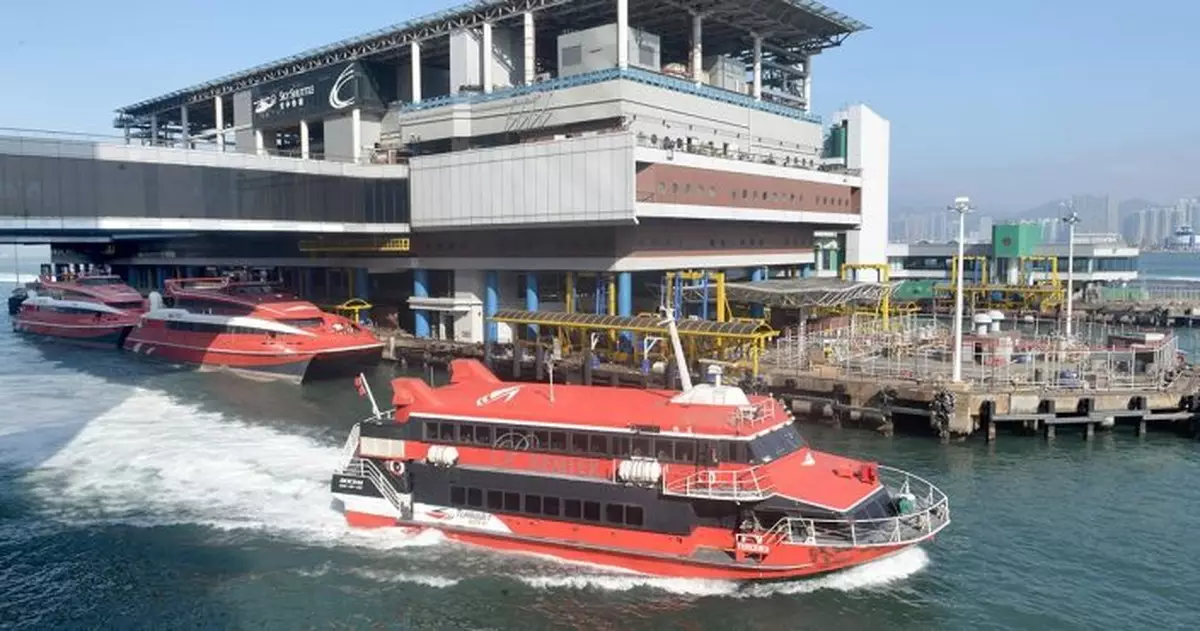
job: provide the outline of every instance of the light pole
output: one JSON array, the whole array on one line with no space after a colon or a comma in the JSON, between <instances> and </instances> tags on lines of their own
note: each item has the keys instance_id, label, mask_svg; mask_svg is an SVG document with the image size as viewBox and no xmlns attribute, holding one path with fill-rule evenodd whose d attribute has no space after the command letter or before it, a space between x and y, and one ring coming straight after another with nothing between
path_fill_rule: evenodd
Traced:
<instances>
[{"instance_id":1,"label":"light pole","mask_svg":"<svg viewBox=\"0 0 1200 631\"><path fill-rule=\"evenodd\" d=\"M959 214L958 233L958 254L956 268L955 310L953 328L954 336L952 381L959 384L962 380L962 346L964 298L963 294L964 264L965 218L971 209L969 197L962 196L955 198L954 203L947 208Z\"/></svg>"},{"instance_id":2,"label":"light pole","mask_svg":"<svg viewBox=\"0 0 1200 631\"><path fill-rule=\"evenodd\" d=\"M1073 312L1074 240L1076 224L1080 221L1072 203L1063 203L1066 212L1061 220L1068 225L1068 258L1065 336L1067 340L1072 340Z\"/></svg>"}]
</instances>

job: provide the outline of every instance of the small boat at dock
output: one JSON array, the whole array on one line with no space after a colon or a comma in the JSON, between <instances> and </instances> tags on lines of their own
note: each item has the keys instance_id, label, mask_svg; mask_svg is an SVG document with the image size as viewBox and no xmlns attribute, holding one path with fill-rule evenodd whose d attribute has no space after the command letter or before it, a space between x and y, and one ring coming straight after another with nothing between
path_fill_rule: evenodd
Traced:
<instances>
[{"instance_id":1,"label":"small boat at dock","mask_svg":"<svg viewBox=\"0 0 1200 631\"><path fill-rule=\"evenodd\" d=\"M28 288L18 288L10 298L10 313L21 291L26 296L17 303L12 322L14 331L44 337L59 339L83 345L98 347L119 347L138 321L146 306L144 298L117 276L106 274L87 274L61 277L42 276Z\"/></svg>"}]
</instances>

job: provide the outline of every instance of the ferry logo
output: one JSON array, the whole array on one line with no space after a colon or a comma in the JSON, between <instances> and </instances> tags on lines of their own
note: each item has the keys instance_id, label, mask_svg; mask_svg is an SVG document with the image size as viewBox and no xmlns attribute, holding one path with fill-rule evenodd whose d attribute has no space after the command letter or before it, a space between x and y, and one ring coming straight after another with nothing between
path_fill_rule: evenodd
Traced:
<instances>
[{"instance_id":1,"label":"ferry logo","mask_svg":"<svg viewBox=\"0 0 1200 631\"><path fill-rule=\"evenodd\" d=\"M477 399L476 406L481 407L499 401L506 403L511 402L519 392L522 387L519 385L497 389Z\"/></svg>"},{"instance_id":2,"label":"ferry logo","mask_svg":"<svg viewBox=\"0 0 1200 631\"><path fill-rule=\"evenodd\" d=\"M352 93L346 98L341 97L343 90L349 85L352 89L356 80L356 69L353 63L344 68L335 81L330 91L328 100L330 107L336 110L340 110L355 104L357 95Z\"/></svg>"},{"instance_id":3,"label":"ferry logo","mask_svg":"<svg viewBox=\"0 0 1200 631\"><path fill-rule=\"evenodd\" d=\"M443 509L434 509L427 512L427 516L433 519L438 520L443 520L453 517Z\"/></svg>"},{"instance_id":4,"label":"ferry logo","mask_svg":"<svg viewBox=\"0 0 1200 631\"><path fill-rule=\"evenodd\" d=\"M262 114L274 108L277 102L277 97L273 94L267 95L257 100L254 104L254 110L256 114Z\"/></svg>"}]
</instances>

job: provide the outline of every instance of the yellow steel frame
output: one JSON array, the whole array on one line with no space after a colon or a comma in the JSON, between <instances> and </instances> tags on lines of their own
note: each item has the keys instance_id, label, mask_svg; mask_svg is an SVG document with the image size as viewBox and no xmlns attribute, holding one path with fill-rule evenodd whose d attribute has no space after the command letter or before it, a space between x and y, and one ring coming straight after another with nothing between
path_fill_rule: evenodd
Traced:
<instances>
[{"instance_id":1,"label":"yellow steel frame","mask_svg":"<svg viewBox=\"0 0 1200 631\"><path fill-rule=\"evenodd\" d=\"M389 238L380 240L328 239L301 240L298 245L299 251L307 253L402 253L409 252L411 248L411 242L409 238Z\"/></svg>"},{"instance_id":2,"label":"yellow steel frame","mask_svg":"<svg viewBox=\"0 0 1200 631\"><path fill-rule=\"evenodd\" d=\"M965 265L965 261L973 260L979 262L980 276L980 285L989 285L988 264L988 260L986 256L978 255L967 255L962 257ZM950 284L955 285L957 281L958 265L959 256L955 255L951 259L951 271ZM964 285L967 279L964 276Z\"/></svg>"},{"instance_id":3,"label":"yellow steel frame","mask_svg":"<svg viewBox=\"0 0 1200 631\"><path fill-rule=\"evenodd\" d=\"M680 330L679 335L691 357L714 357L723 361L737 350L742 350L741 356L748 356L749 360L739 359L728 362L736 368L749 371L755 377L759 375L761 359L767 348L767 342L780 333L758 318L734 318L728 322L748 322L758 325L754 332L744 333ZM553 312L531 312L519 318L496 316L494 320L520 326L537 325L543 332L552 330L561 339L563 352L569 352L574 345L573 335L583 344L590 344L587 335L591 332L607 332L610 340L620 332L628 332L635 335L666 338L669 334L665 325L612 324L590 323L583 324L558 321L549 316L541 317L540 313L549 314ZM670 344L664 344L653 356L665 359L670 357ZM641 353L639 344L635 343L632 358L635 362ZM641 313L640 317L657 319L661 314ZM611 350L615 357L628 358L624 353L617 353L614 346Z\"/></svg>"},{"instance_id":4,"label":"yellow steel frame","mask_svg":"<svg viewBox=\"0 0 1200 631\"><path fill-rule=\"evenodd\" d=\"M843 280L853 280L850 276L850 271L869 270L875 270L878 274L879 282L888 283L890 279L890 268L888 264L848 263L841 263L839 270L839 277ZM890 329L890 291L884 291L881 296L878 308L881 318L881 323L885 331Z\"/></svg>"},{"instance_id":5,"label":"yellow steel frame","mask_svg":"<svg viewBox=\"0 0 1200 631\"><path fill-rule=\"evenodd\" d=\"M359 316L361 311L373 309L373 305L359 298L352 298L332 308L338 314L351 318L355 322L362 322Z\"/></svg>"},{"instance_id":6,"label":"yellow steel frame","mask_svg":"<svg viewBox=\"0 0 1200 631\"><path fill-rule=\"evenodd\" d=\"M963 284L964 298L968 299L972 309L982 308L1008 310L1037 310L1046 311L1062 304L1065 297L1064 291L1058 271L1057 257L1040 255L1018 257L1019 281L1016 285L989 282L985 270L982 283ZM949 285L939 285L935 287L935 300L941 298L953 299L957 277L957 256L952 259L951 279ZM1028 263L1043 261L1049 262L1050 271L1049 279L1031 283L1031 272L1027 270ZM978 259L982 257L970 256L963 259Z\"/></svg>"}]
</instances>

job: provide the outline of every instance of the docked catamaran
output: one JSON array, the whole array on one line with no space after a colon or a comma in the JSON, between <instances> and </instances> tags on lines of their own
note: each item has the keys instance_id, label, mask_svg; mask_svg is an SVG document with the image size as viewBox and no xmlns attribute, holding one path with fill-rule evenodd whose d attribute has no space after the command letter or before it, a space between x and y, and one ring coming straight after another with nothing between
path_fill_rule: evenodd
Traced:
<instances>
[{"instance_id":1,"label":"docked catamaran","mask_svg":"<svg viewBox=\"0 0 1200 631\"><path fill-rule=\"evenodd\" d=\"M136 324L147 306L143 297L117 276L106 274L87 274L65 277L43 276L26 288L22 300L10 305L10 311L15 307L12 322L14 331L61 339L88 346L103 347L118 347Z\"/></svg>"},{"instance_id":2,"label":"docked catamaran","mask_svg":"<svg viewBox=\"0 0 1200 631\"><path fill-rule=\"evenodd\" d=\"M929 482L901 471L813 450L797 431L790 413L771 397L751 396L719 381L694 386L682 371L683 392L502 382L477 360L454 360L450 384L433 389L419 379L403 378L392 381L394 409L357 424L346 442L343 467L332 476L331 489L351 526L433 528L456 540L504 550L530 552L663 576L733 579L777 579L814 575L874 560L928 540L949 524L948 498ZM673 319L667 318L676 354L683 357Z\"/></svg>"},{"instance_id":3,"label":"docked catamaran","mask_svg":"<svg viewBox=\"0 0 1200 631\"><path fill-rule=\"evenodd\" d=\"M324 312L314 305L267 283L235 281L229 278L168 279L165 284L165 297L171 304L167 307L160 296L151 295L151 309L143 315L124 343L125 350L150 358L229 370L251 376L300 382L318 378L351 375L380 359L383 345L374 334L345 317Z\"/></svg>"}]
</instances>

